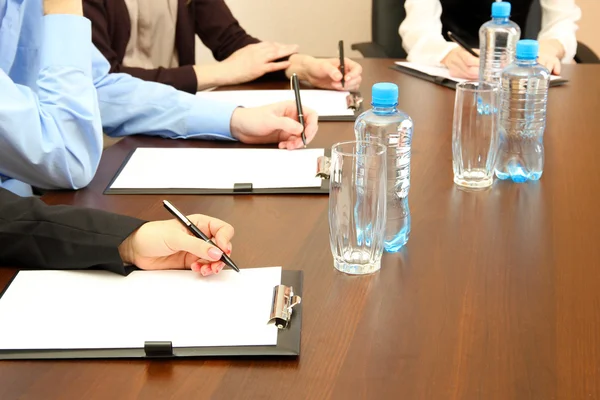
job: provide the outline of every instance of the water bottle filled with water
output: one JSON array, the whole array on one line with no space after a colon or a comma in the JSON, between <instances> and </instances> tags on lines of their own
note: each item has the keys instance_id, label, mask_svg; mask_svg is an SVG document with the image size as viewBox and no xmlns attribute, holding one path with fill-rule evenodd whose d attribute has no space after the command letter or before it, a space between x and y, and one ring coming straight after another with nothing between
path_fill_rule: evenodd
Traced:
<instances>
[{"instance_id":1,"label":"water bottle filled with water","mask_svg":"<svg viewBox=\"0 0 600 400\"><path fill-rule=\"evenodd\" d=\"M357 119L355 123L355 134L357 140L377 140L386 145L387 149L387 197L386 208L387 214L384 250L388 252L397 252L405 245L409 238L411 226L408 199L410 183L410 166L411 146L413 130L413 121L407 114L397 109L398 101L398 86L392 83L376 83L372 89L372 109L363 112Z\"/></svg>"},{"instance_id":2,"label":"water bottle filled with water","mask_svg":"<svg viewBox=\"0 0 600 400\"><path fill-rule=\"evenodd\" d=\"M500 83L500 79L503 68L512 63L514 59L514 54L517 41L520 39L521 31L518 25L509 19L511 11L511 4L507 2L494 2L492 5L492 19L482 25L479 31L480 45L480 66L479 77L481 81L492 83Z\"/></svg>"},{"instance_id":3,"label":"water bottle filled with water","mask_svg":"<svg viewBox=\"0 0 600 400\"><path fill-rule=\"evenodd\" d=\"M533 40L522 40L517 43L516 58L514 63L505 68L502 74L499 132L500 140L495 170L496 176L502 180L510 179L515 182L522 182L539 180L543 172L544 156L543 135L546 123L546 111L548 91L550 82L550 72L536 61L538 56L539 48L538 42Z\"/></svg>"}]
</instances>

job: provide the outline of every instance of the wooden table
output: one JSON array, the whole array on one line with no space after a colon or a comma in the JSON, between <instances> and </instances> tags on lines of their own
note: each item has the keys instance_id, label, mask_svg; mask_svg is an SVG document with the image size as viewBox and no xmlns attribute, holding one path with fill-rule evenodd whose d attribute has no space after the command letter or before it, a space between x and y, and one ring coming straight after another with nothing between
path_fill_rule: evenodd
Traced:
<instances>
[{"instance_id":1,"label":"wooden table","mask_svg":"<svg viewBox=\"0 0 600 400\"><path fill-rule=\"evenodd\" d=\"M371 85L378 81L393 81L400 86L400 106L415 119L410 200L413 232L405 249L397 255L385 255L381 272L367 277L348 277L334 270L328 240L327 196L165 196L186 213L201 212L227 220L235 226L234 257L244 267L280 265L305 271L304 310L301 356L296 360L225 360L0 362L0 399L60 399L167 398L188 399L418 399L577 399L600 398L600 187L600 79L600 66L585 65L565 68L564 75L572 81L565 87L551 89L546 136L546 166L541 182L529 184L495 183L490 190L475 193L462 191L452 184L451 131L454 91L392 71L389 60L361 60L365 70L362 90L368 99ZM127 138L105 152L95 181L84 191L47 194L46 202L84 205L150 219L169 218L160 203L164 196L101 195L126 154L136 146L213 146L230 144L136 138ZM331 146L336 141L353 139L352 123L322 123L313 147ZM0 286L5 285L15 270L5 269L0 272ZM193 314L196 305L186 305Z\"/></svg>"}]
</instances>

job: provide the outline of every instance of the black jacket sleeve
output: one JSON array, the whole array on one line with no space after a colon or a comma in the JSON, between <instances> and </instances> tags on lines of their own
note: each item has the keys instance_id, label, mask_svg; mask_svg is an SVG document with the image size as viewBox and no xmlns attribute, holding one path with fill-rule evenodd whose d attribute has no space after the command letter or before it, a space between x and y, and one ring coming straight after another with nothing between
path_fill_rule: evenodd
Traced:
<instances>
[{"instance_id":1,"label":"black jacket sleeve","mask_svg":"<svg viewBox=\"0 0 600 400\"><path fill-rule=\"evenodd\" d=\"M48 206L39 199L20 197L0 187L0 265L53 269L75 269L100 268L123 274L128 273L119 255L117 246L146 221L98 210L67 206Z\"/></svg>"}]
</instances>

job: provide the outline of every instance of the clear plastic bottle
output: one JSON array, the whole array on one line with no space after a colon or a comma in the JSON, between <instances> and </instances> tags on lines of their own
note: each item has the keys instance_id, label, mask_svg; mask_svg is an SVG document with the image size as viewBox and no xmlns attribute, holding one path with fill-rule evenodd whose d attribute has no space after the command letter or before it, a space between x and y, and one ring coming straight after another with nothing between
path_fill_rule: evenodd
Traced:
<instances>
[{"instance_id":1,"label":"clear plastic bottle","mask_svg":"<svg viewBox=\"0 0 600 400\"><path fill-rule=\"evenodd\" d=\"M357 119L355 123L355 134L357 140L379 140L387 146L387 209L386 231L384 248L386 252L397 252L405 245L409 238L411 226L408 196L410 185L410 163L413 128L413 121L407 114L397 109L398 101L398 86L392 83L376 83L372 89L372 109L363 112Z\"/></svg>"},{"instance_id":2,"label":"clear plastic bottle","mask_svg":"<svg viewBox=\"0 0 600 400\"><path fill-rule=\"evenodd\" d=\"M511 4L507 2L494 2L492 5L492 19L482 25L479 31L480 45L480 63L479 80L491 83L500 83L502 69L513 62L516 44L520 38L521 31L518 25L509 19L511 11Z\"/></svg>"},{"instance_id":3,"label":"clear plastic bottle","mask_svg":"<svg viewBox=\"0 0 600 400\"><path fill-rule=\"evenodd\" d=\"M502 74L502 86L501 90L499 134L500 140L495 172L496 176L502 180L510 179L515 182L522 182L539 180L543 172L544 160L543 134L546 126L546 112L548 91L550 82L550 72L536 61L538 56L539 48L537 41L531 40L522 40L517 43L516 58L514 63L505 68Z\"/></svg>"}]
</instances>

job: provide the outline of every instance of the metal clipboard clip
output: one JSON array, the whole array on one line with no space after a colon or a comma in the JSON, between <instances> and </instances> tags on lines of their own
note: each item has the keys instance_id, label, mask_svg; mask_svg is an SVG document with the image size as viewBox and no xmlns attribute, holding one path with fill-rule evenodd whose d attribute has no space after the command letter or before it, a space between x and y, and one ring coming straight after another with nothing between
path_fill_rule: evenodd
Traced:
<instances>
[{"instance_id":1,"label":"metal clipboard clip","mask_svg":"<svg viewBox=\"0 0 600 400\"><path fill-rule=\"evenodd\" d=\"M329 179L330 177L331 165L331 158L327 156L320 156L317 160L317 172L316 177L319 177L323 179Z\"/></svg>"},{"instance_id":2,"label":"metal clipboard clip","mask_svg":"<svg viewBox=\"0 0 600 400\"><path fill-rule=\"evenodd\" d=\"M360 109L361 105L362 105L363 99L360 93L355 92L351 92L346 98L347 108L351 109L355 111Z\"/></svg>"},{"instance_id":3,"label":"metal clipboard clip","mask_svg":"<svg viewBox=\"0 0 600 400\"><path fill-rule=\"evenodd\" d=\"M278 285L274 287L273 299L273 303L270 316L269 323L274 323L278 329L282 329L287 328L291 319L293 307L301 303L301 297L293 294L293 287L284 285Z\"/></svg>"}]
</instances>

